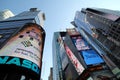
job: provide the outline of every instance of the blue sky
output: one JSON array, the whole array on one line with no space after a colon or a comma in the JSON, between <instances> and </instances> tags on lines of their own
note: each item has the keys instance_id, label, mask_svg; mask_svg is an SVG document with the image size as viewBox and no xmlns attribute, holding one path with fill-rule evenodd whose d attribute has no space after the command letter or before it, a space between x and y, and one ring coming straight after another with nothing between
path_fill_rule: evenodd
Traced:
<instances>
[{"instance_id":1,"label":"blue sky","mask_svg":"<svg viewBox=\"0 0 120 80\"><path fill-rule=\"evenodd\" d=\"M74 27L69 23L74 20L75 13L76 11L80 11L82 7L83 8L90 7L103 8L116 10L120 10L120 1L118 0L0 0L0 11L6 9L7 9L11 10L14 14L18 14L22 12L23 11L29 10L31 8L35 7L44 12L46 16L46 20L44 26L44 28L46 32L46 38L44 50L43 57L43 58L42 75L41 76L43 80L48 80L48 76L50 71L50 67L52 66L52 43L53 33L57 31L64 30L67 28Z\"/></svg>"}]
</instances>

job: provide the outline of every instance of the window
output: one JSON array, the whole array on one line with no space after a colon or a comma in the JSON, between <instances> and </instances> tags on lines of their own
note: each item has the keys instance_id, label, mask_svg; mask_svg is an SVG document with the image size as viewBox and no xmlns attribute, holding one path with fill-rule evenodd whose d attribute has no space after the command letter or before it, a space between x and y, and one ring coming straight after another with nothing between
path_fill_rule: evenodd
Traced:
<instances>
[{"instance_id":1,"label":"window","mask_svg":"<svg viewBox=\"0 0 120 80\"><path fill-rule=\"evenodd\" d=\"M2 38L4 36L0 34L0 38Z\"/></svg>"}]
</instances>

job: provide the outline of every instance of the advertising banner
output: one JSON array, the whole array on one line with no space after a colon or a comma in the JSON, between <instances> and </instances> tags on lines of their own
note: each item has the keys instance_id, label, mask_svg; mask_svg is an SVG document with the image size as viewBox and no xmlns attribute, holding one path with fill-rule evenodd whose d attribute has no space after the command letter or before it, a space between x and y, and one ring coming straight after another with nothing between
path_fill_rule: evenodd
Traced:
<instances>
[{"instance_id":1,"label":"advertising banner","mask_svg":"<svg viewBox=\"0 0 120 80\"><path fill-rule=\"evenodd\" d=\"M92 65L99 64L105 62L103 60L98 54L95 50L90 49L90 50L81 51L82 54L84 58L84 62L85 61L87 65Z\"/></svg>"},{"instance_id":2,"label":"advertising banner","mask_svg":"<svg viewBox=\"0 0 120 80\"><path fill-rule=\"evenodd\" d=\"M72 40L76 47L78 51L89 49L90 49L90 48L86 42L81 36L76 36L78 37L72 37Z\"/></svg>"},{"instance_id":3,"label":"advertising banner","mask_svg":"<svg viewBox=\"0 0 120 80\"><path fill-rule=\"evenodd\" d=\"M69 28L71 29L66 29L67 33L71 36L77 35L81 34L74 28Z\"/></svg>"},{"instance_id":4,"label":"advertising banner","mask_svg":"<svg viewBox=\"0 0 120 80\"><path fill-rule=\"evenodd\" d=\"M32 62L38 66L40 68L41 68L42 52L43 47L42 43L44 42L43 39L42 34L43 36L42 31L38 25L34 24L31 25L27 25L23 26L23 28L10 39L0 51L0 56L5 56L16 57L28 60ZM28 61L27 63L29 63Z\"/></svg>"},{"instance_id":5,"label":"advertising banner","mask_svg":"<svg viewBox=\"0 0 120 80\"><path fill-rule=\"evenodd\" d=\"M85 69L79 61L75 56L73 52L69 49L70 48L65 45L65 49L68 56L72 63L79 75L80 75Z\"/></svg>"}]
</instances>

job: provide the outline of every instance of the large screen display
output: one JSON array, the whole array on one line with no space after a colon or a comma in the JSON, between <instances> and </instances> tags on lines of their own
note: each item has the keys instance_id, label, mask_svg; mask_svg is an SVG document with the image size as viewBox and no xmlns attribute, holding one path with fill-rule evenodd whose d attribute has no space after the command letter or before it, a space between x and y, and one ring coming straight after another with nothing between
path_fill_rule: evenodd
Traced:
<instances>
[{"instance_id":1,"label":"large screen display","mask_svg":"<svg viewBox=\"0 0 120 80\"><path fill-rule=\"evenodd\" d=\"M23 59L23 63L28 63L25 65L29 67L26 68L31 67L29 66L33 63L36 64L40 69L41 67L42 55L43 47L42 43L44 42L43 39L43 32L38 25L34 24L30 24L26 25L17 33L10 39L0 51L0 57L4 56L13 57L13 59L12 61L16 63L13 64L20 64L19 62L19 58L25 59L25 60L25 62ZM6 59L7 61L7 58L0 58L2 59ZM14 57L15 57L17 58L14 59ZM26 61L26 60L30 60L28 61Z\"/></svg>"},{"instance_id":2,"label":"large screen display","mask_svg":"<svg viewBox=\"0 0 120 80\"><path fill-rule=\"evenodd\" d=\"M98 56L98 54L95 50L89 49L91 50L84 50L80 52L82 53L85 63L88 65L92 65L99 64L104 62L102 58L101 58L99 54Z\"/></svg>"},{"instance_id":3,"label":"large screen display","mask_svg":"<svg viewBox=\"0 0 120 80\"><path fill-rule=\"evenodd\" d=\"M78 37L72 37L72 40L76 47L78 51L89 49L90 49L90 48L86 42L81 36L76 36Z\"/></svg>"}]
</instances>

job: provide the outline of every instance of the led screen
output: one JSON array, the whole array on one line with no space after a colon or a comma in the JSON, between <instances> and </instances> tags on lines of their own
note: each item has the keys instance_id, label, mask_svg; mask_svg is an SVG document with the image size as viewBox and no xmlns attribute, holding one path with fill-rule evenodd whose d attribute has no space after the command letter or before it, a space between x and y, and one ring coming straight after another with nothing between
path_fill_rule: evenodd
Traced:
<instances>
[{"instance_id":1,"label":"led screen","mask_svg":"<svg viewBox=\"0 0 120 80\"><path fill-rule=\"evenodd\" d=\"M85 62L86 62L87 65L92 65L101 63L105 62L103 60L98 54L95 50L89 49L91 50L85 50L81 51L83 57Z\"/></svg>"},{"instance_id":2,"label":"led screen","mask_svg":"<svg viewBox=\"0 0 120 80\"><path fill-rule=\"evenodd\" d=\"M90 49L90 48L84 39L80 36L76 37L72 37L72 40L75 45L77 49L77 50L81 51L82 50Z\"/></svg>"}]
</instances>

